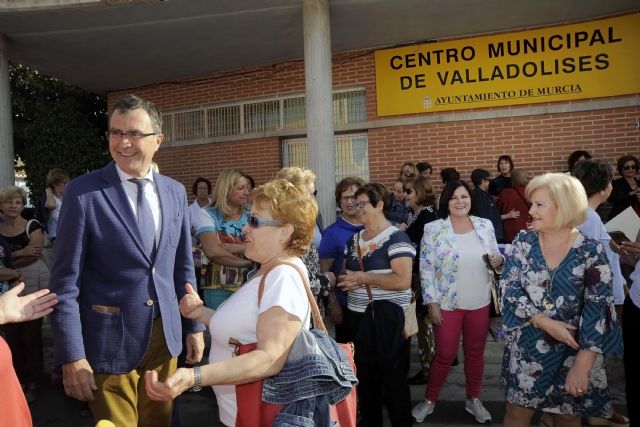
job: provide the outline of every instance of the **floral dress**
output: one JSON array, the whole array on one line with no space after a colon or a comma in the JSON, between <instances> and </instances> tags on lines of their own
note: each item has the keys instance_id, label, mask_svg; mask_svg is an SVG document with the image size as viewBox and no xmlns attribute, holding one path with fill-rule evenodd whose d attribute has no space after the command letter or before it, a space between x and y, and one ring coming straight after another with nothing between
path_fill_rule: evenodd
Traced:
<instances>
[{"instance_id":1,"label":"floral dress","mask_svg":"<svg viewBox=\"0 0 640 427\"><path fill-rule=\"evenodd\" d=\"M501 279L503 309L502 316L507 335L502 370L502 381L505 388L507 401L516 405L560 414L590 416L609 418L612 413L611 402L602 355L622 353L621 333L614 309L610 267L603 247L600 243L581 234L576 239L564 260L554 270L549 270L543 257L537 232L521 232L514 242ZM577 326L576 339L581 349L599 353L590 374L588 389L585 394L576 398L564 391L566 377L575 359L577 352L565 344L557 341L543 331L530 324L529 319L538 313Z\"/></svg>"}]
</instances>

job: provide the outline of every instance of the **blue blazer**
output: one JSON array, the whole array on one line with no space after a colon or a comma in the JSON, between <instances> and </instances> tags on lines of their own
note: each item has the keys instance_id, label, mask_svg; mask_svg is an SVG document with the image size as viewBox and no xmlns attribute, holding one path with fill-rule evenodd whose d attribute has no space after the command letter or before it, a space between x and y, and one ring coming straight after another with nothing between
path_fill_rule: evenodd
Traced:
<instances>
[{"instance_id":1,"label":"blue blazer","mask_svg":"<svg viewBox=\"0 0 640 427\"><path fill-rule=\"evenodd\" d=\"M185 293L184 286L187 281L196 287L191 249L190 223L184 186L170 178L154 173L162 216L162 224L156 254L153 260L145 253L135 218L113 161L104 168L76 178L67 185L60 214L50 289L58 295L59 302L51 316L55 343L54 363L62 364L86 358L96 373L123 373L131 371L142 362L150 342L154 305L159 305L167 348L176 357L182 350L182 324L177 302ZM203 326L185 319L185 332L203 331Z\"/></svg>"}]
</instances>

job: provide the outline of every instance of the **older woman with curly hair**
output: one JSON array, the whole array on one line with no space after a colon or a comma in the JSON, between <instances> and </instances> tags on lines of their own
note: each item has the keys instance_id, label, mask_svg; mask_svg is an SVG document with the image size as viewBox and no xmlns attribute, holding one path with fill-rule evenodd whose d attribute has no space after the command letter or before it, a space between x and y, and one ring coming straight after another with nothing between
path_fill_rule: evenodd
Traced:
<instances>
[{"instance_id":1,"label":"older woman with curly hair","mask_svg":"<svg viewBox=\"0 0 640 427\"><path fill-rule=\"evenodd\" d=\"M586 220L588 205L587 196L583 187L576 178L560 173L549 173L532 179L526 189L526 197L533 203L530 211L532 230L520 233L515 239L501 279L503 311L502 316L507 335L502 370L502 380L505 387L507 403L504 426L528 426L536 410L552 414L554 426L580 426L581 416L612 417L611 399L608 390L602 355L622 353L621 333L617 321L611 284L612 272L602 244L580 233L576 228Z\"/></svg>"},{"instance_id":2,"label":"older woman with curly hair","mask_svg":"<svg viewBox=\"0 0 640 427\"><path fill-rule=\"evenodd\" d=\"M243 384L275 375L282 369L292 344L301 328L308 329L310 324L310 308L303 280L295 267L281 263L287 260L306 273L306 268L299 257L309 249L318 208L314 200L307 190L283 180L274 180L255 189L253 195L253 203L248 223L243 228L247 257L261 266L254 276L216 310L205 307L195 291L187 284L187 293L180 302L180 309L183 316L207 325L211 333L211 348L208 364L201 367L178 369L175 374L164 382L159 382L156 371L147 372L145 380L147 392L154 400L170 400L195 385L212 385L217 399L221 422L228 427L236 424L237 404L234 384ZM229 341L232 337L243 343L257 343L256 350L235 358ZM259 286L263 275L267 273L262 296L258 303Z\"/></svg>"}]
</instances>

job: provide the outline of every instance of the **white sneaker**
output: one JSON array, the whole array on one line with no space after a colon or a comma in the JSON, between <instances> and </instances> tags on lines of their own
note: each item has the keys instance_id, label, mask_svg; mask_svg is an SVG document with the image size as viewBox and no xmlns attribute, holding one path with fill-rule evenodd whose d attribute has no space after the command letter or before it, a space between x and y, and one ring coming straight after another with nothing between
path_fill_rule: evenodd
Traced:
<instances>
[{"instance_id":1,"label":"white sneaker","mask_svg":"<svg viewBox=\"0 0 640 427\"><path fill-rule=\"evenodd\" d=\"M465 405L465 410L474 416L477 422L482 423L491 422L492 418L490 414L486 409L478 398L473 398L470 400L466 400Z\"/></svg>"},{"instance_id":2,"label":"white sneaker","mask_svg":"<svg viewBox=\"0 0 640 427\"><path fill-rule=\"evenodd\" d=\"M419 403L413 408L411 412L414 419L419 423L423 422L425 418L429 415L433 413L435 406L435 402L430 401L428 400L424 400Z\"/></svg>"}]
</instances>

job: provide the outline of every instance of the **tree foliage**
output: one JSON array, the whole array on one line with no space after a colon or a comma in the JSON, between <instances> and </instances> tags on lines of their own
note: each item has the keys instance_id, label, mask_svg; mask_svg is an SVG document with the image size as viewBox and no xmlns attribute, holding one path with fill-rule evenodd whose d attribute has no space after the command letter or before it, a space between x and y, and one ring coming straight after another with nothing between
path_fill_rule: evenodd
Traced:
<instances>
[{"instance_id":1,"label":"tree foliage","mask_svg":"<svg viewBox=\"0 0 640 427\"><path fill-rule=\"evenodd\" d=\"M107 145L104 135L107 120L106 101L103 97L66 84L58 79L44 75L35 70L20 64L11 63L9 67L13 120L14 148L16 156L21 158L32 200L37 200L44 191L46 184L46 175L51 168L59 168L68 172L72 178L91 170L104 166L109 160Z\"/></svg>"}]
</instances>

